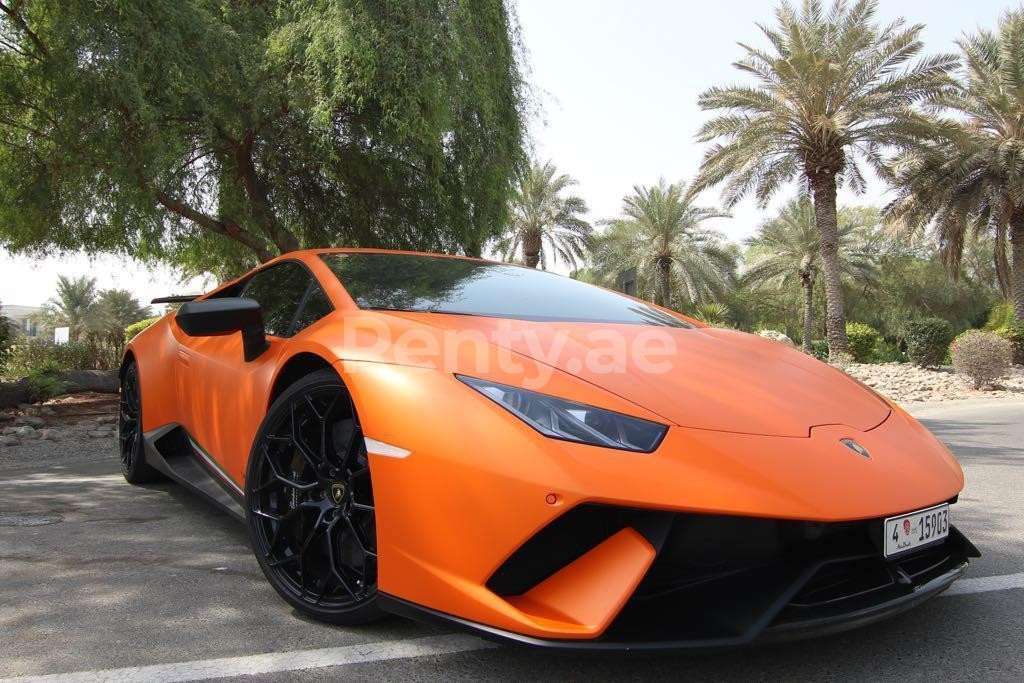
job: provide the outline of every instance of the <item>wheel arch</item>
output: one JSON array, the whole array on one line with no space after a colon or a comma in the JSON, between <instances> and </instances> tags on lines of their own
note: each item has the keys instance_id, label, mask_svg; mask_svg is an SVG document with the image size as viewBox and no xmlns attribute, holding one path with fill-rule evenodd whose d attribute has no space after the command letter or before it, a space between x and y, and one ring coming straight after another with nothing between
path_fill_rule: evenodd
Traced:
<instances>
[{"instance_id":1,"label":"wheel arch","mask_svg":"<svg viewBox=\"0 0 1024 683\"><path fill-rule=\"evenodd\" d=\"M138 363L134 352L131 348L125 349L118 372L119 383L123 377L129 365L133 363Z\"/></svg>"},{"instance_id":2,"label":"wheel arch","mask_svg":"<svg viewBox=\"0 0 1024 683\"><path fill-rule=\"evenodd\" d=\"M281 366L274 379L268 396L266 409L268 410L277 398L290 386L303 377L314 372L325 369L329 369L337 373L333 364L321 355L307 351L302 351L292 356Z\"/></svg>"}]
</instances>

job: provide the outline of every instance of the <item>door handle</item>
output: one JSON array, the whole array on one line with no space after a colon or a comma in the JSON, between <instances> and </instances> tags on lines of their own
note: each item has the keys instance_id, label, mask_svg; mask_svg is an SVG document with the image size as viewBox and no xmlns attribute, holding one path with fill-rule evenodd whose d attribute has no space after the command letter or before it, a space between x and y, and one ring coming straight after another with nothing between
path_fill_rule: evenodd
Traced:
<instances>
[{"instance_id":1,"label":"door handle","mask_svg":"<svg viewBox=\"0 0 1024 683\"><path fill-rule=\"evenodd\" d=\"M185 366L190 366L190 355L186 351L179 349L178 352L179 361Z\"/></svg>"}]
</instances>

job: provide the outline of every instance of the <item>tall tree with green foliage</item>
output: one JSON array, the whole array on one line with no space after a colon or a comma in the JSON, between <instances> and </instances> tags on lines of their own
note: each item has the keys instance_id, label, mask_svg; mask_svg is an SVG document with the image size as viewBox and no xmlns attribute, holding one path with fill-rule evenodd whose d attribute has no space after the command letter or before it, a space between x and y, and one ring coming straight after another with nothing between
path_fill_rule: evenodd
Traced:
<instances>
[{"instance_id":1,"label":"tall tree with green foliage","mask_svg":"<svg viewBox=\"0 0 1024 683\"><path fill-rule=\"evenodd\" d=\"M939 240L941 258L955 279L959 275L965 242L971 232L994 237L994 265L1003 296L1012 297L1016 321L1024 323L1024 10L1009 11L1000 21L996 32L982 31L958 41L965 63L961 88L934 99L934 103L954 110L960 123L952 136L939 129L932 143L903 156L894 163L899 196L887 209L888 218L896 227L919 233L932 221ZM1012 266L1006 255L1007 236L1012 247Z\"/></svg>"},{"instance_id":2,"label":"tall tree with green foliage","mask_svg":"<svg viewBox=\"0 0 1024 683\"><path fill-rule=\"evenodd\" d=\"M748 248L743 279L748 284L783 287L799 280L803 293L803 351L811 354L814 325L814 284L820 272L821 254L821 237L816 225L814 205L807 196L788 201L780 210L777 216L762 225L757 234L747 240ZM877 224L877 211L867 212L851 209L840 209L838 213L837 232L840 269L842 274L857 281L867 281L874 271L870 258L855 247L859 231Z\"/></svg>"},{"instance_id":3,"label":"tall tree with green foliage","mask_svg":"<svg viewBox=\"0 0 1024 683\"><path fill-rule=\"evenodd\" d=\"M91 327L96 330L104 332L115 332L121 335L127 326L148 318L152 315L151 309L141 304L130 291L121 289L112 288L99 291L95 303Z\"/></svg>"},{"instance_id":4,"label":"tall tree with green foliage","mask_svg":"<svg viewBox=\"0 0 1024 683\"><path fill-rule=\"evenodd\" d=\"M935 134L939 119L914 105L950 87L950 72L958 62L954 55L940 55L911 62L921 51L920 24L906 26L902 19L883 27L875 21L877 0L861 0L852 4L838 0L828 8L819 0L805 0L798 9L783 1L776 12L777 28L758 26L770 43L768 50L741 44L747 55L734 65L755 80L755 84L714 87L700 94L700 108L725 112L702 125L697 139L713 143L705 155L696 184L699 189L725 183L722 197L727 208L752 192L762 207L795 177L805 180L813 198L820 241L827 306L826 324L830 356L847 352L837 221L837 188L842 183L859 192L865 184L860 162L881 170L887 147L915 147Z\"/></svg>"},{"instance_id":5,"label":"tall tree with green foliage","mask_svg":"<svg viewBox=\"0 0 1024 683\"><path fill-rule=\"evenodd\" d=\"M79 340L93 324L95 318L97 294L96 279L89 276L71 277L59 275L57 281L57 292L42 308L41 321L48 327L68 327L70 340Z\"/></svg>"},{"instance_id":6,"label":"tall tree with green foliage","mask_svg":"<svg viewBox=\"0 0 1024 683\"><path fill-rule=\"evenodd\" d=\"M497 241L497 248L505 260L510 261L521 255L525 266L546 268L547 256L555 256L574 269L584 260L593 230L591 225L580 216L588 212L584 200L576 195L564 195L565 191L577 182L569 176L559 173L552 161L543 164L533 163L521 173L512 204L510 223L507 232Z\"/></svg>"},{"instance_id":7,"label":"tall tree with green foliage","mask_svg":"<svg viewBox=\"0 0 1024 683\"><path fill-rule=\"evenodd\" d=\"M202 268L230 267L233 272L296 248L341 245L408 247L475 254L505 221L514 178L523 161L523 94L514 15L504 0L444 3L427 0L285 0L278 2L223 2L219 0L102 0L70 3L59 0L2 0L0 18L0 246L22 251L62 249L123 253Z\"/></svg>"},{"instance_id":8,"label":"tall tree with green foliage","mask_svg":"<svg viewBox=\"0 0 1024 683\"><path fill-rule=\"evenodd\" d=\"M596 243L594 255L595 266L606 279L613 279L620 272L636 266L640 285L653 288L654 297L661 306L678 308L719 300L731 284L736 263L734 253L724 246L721 234L702 225L705 220L730 215L717 209L697 206L695 195L685 183L667 184L663 178L654 186L635 186L632 193L622 200L622 217L607 222L607 230Z\"/></svg>"}]
</instances>

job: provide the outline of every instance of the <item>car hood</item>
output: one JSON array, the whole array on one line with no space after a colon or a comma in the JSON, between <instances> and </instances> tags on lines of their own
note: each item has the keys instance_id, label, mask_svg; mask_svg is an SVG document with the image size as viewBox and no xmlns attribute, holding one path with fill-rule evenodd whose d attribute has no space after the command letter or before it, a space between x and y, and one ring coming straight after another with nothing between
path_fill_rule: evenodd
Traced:
<instances>
[{"instance_id":1,"label":"car hood","mask_svg":"<svg viewBox=\"0 0 1024 683\"><path fill-rule=\"evenodd\" d=\"M755 335L715 328L675 328L609 324L537 322L448 314L442 313L391 313L420 324L458 331L479 330L494 344L576 376L660 416L676 425L700 429L775 436L808 437L811 427L836 424L864 431L880 425L890 415L890 407L877 395L842 372L795 349ZM661 348L666 339L672 348L670 355L649 355L646 360L632 351L646 344L649 349ZM616 345L626 353L608 353ZM662 364L652 373L651 364Z\"/></svg>"}]
</instances>

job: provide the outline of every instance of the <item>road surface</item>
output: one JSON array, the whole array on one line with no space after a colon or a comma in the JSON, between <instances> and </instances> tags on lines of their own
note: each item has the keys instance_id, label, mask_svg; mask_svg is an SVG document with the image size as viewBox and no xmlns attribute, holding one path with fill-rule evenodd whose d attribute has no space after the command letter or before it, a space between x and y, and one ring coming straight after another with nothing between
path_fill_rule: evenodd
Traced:
<instances>
[{"instance_id":1,"label":"road surface","mask_svg":"<svg viewBox=\"0 0 1024 683\"><path fill-rule=\"evenodd\" d=\"M562 655L510 647L497 647L476 638L393 618L366 628L348 629L315 623L298 616L278 598L259 572L241 527L172 484L138 488L123 483L113 453L101 460L81 452L66 462L24 463L0 471L0 678L75 673L79 679L198 680L222 677L241 680L545 679L682 678L729 680L771 679L944 680L1024 681L1024 402L987 401L921 405L912 410L955 452L965 468L967 484L953 518L984 554L952 591L907 614L861 630L821 639L714 654L650 657Z\"/></svg>"}]
</instances>

